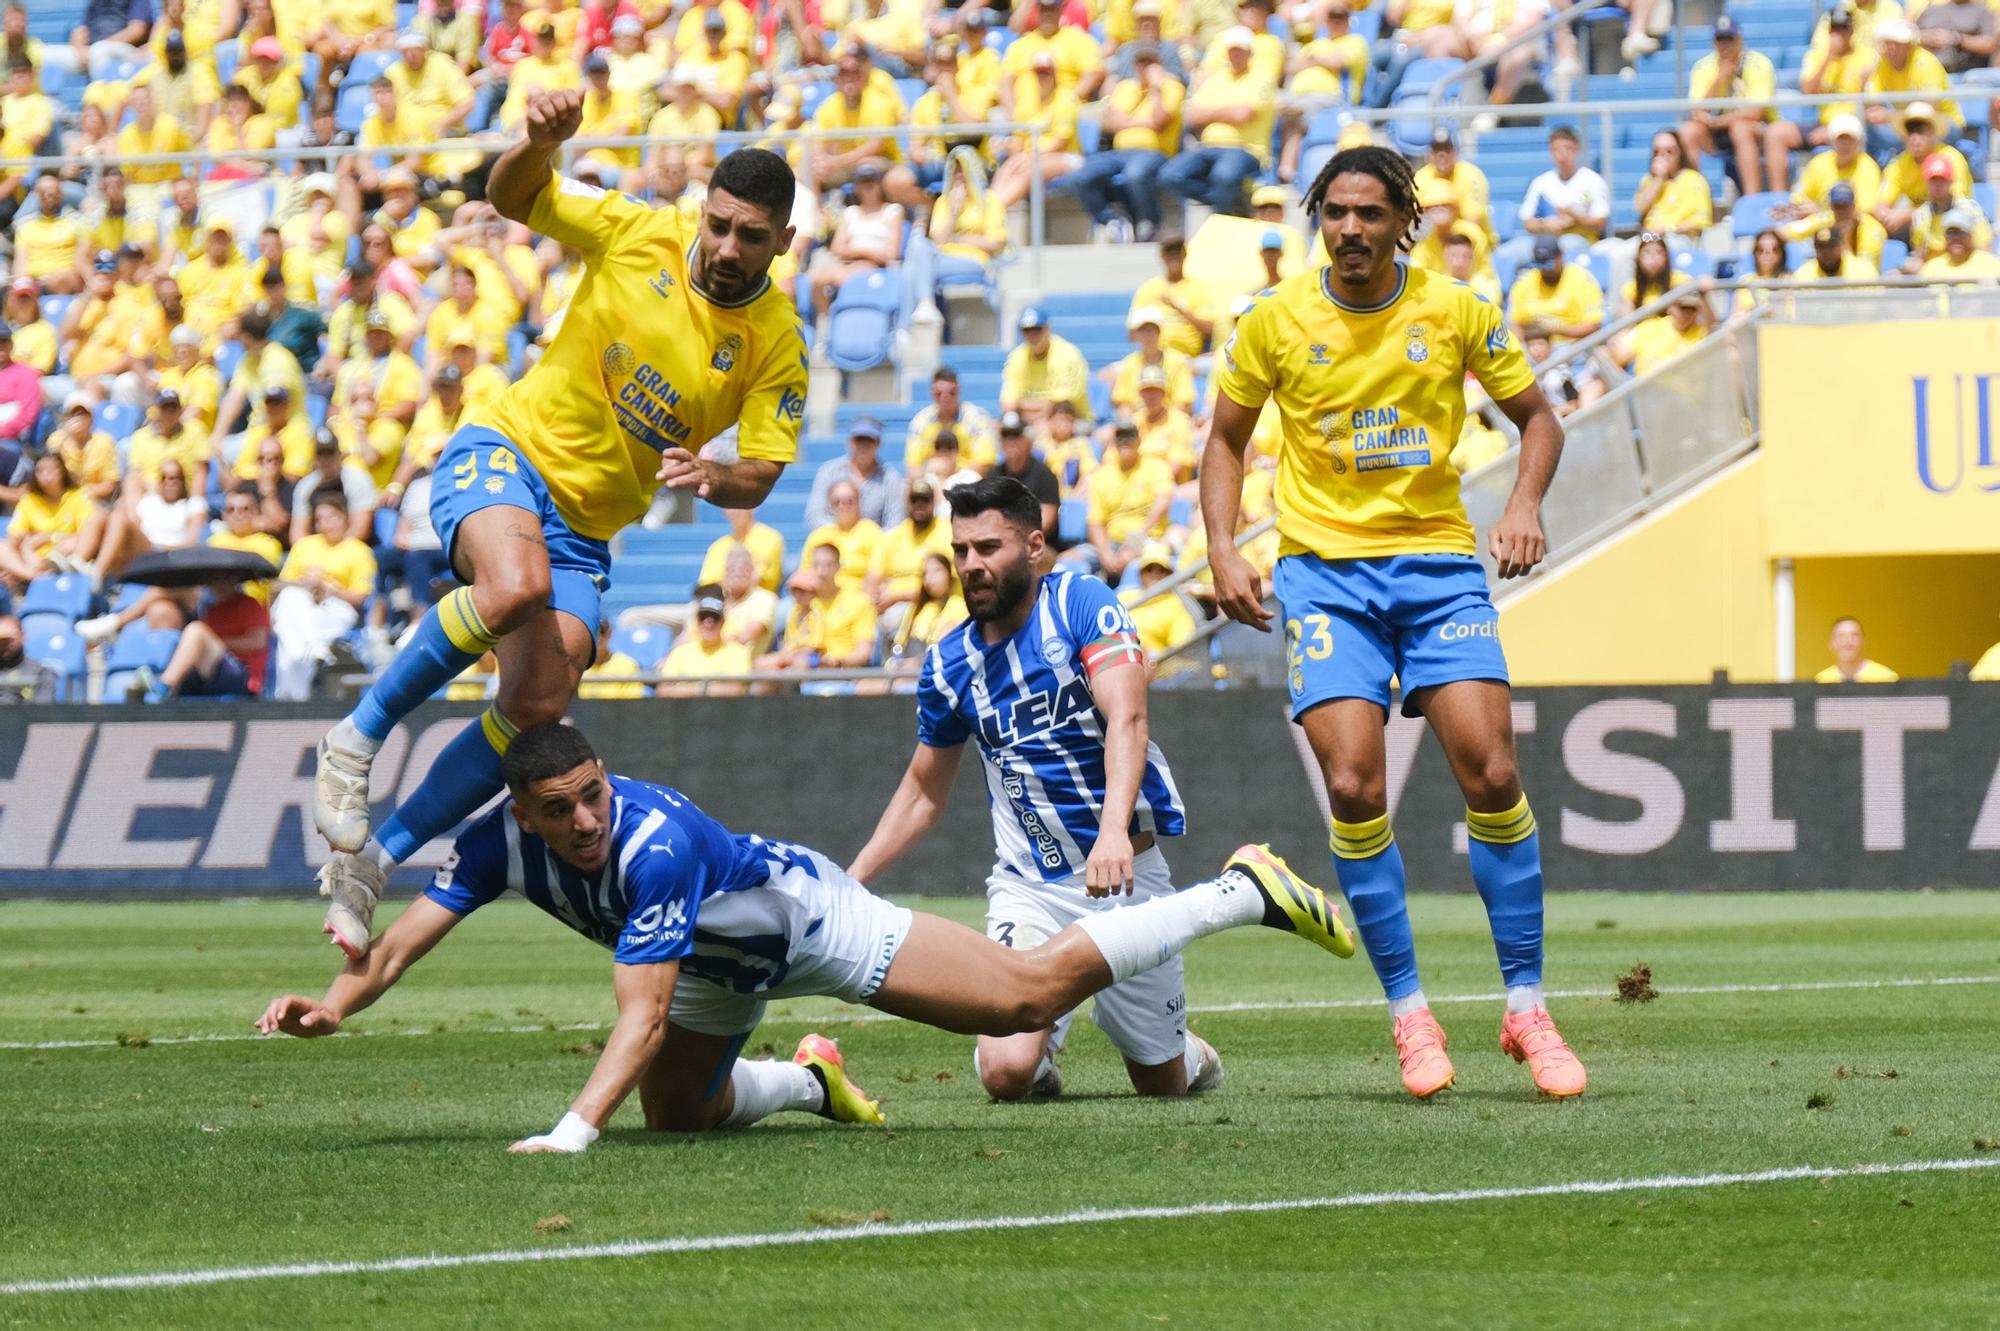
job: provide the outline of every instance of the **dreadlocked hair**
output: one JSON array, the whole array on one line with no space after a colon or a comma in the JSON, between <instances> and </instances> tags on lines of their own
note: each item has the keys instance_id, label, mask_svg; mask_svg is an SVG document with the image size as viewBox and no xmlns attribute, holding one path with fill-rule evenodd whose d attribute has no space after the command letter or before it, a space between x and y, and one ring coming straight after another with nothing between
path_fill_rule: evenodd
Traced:
<instances>
[{"instance_id":1,"label":"dreadlocked hair","mask_svg":"<svg viewBox=\"0 0 2000 1331\"><path fill-rule=\"evenodd\" d=\"M1406 218L1405 228L1398 242L1398 249L1408 250L1414 242L1421 216L1412 169L1407 159L1394 149L1376 145L1364 145L1341 150L1328 160L1305 193L1303 205L1308 217L1316 222L1327 192L1333 180L1344 174L1362 174L1376 179L1383 185L1390 205Z\"/></svg>"}]
</instances>

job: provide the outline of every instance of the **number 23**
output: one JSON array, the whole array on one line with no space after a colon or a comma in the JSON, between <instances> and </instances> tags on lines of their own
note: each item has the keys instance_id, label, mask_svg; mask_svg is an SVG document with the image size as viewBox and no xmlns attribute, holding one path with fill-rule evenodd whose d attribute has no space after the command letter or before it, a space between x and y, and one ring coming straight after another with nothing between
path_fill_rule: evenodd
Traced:
<instances>
[{"instance_id":1,"label":"number 23","mask_svg":"<svg viewBox=\"0 0 2000 1331\"><path fill-rule=\"evenodd\" d=\"M1315 661L1329 660L1334 651L1334 643L1331 637L1329 616L1322 614L1304 616L1303 624L1298 618L1287 619L1286 628L1294 657L1299 656L1302 645L1304 658ZM1310 642L1302 642L1308 630L1311 636Z\"/></svg>"}]
</instances>

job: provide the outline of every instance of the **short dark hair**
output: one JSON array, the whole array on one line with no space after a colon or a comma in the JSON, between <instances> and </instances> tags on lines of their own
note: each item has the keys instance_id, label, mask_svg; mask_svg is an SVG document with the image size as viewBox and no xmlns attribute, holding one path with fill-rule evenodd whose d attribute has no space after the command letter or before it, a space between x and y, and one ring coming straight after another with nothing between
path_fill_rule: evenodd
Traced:
<instances>
[{"instance_id":1,"label":"short dark hair","mask_svg":"<svg viewBox=\"0 0 2000 1331\"><path fill-rule=\"evenodd\" d=\"M242 480L230 488L229 495L239 497L246 497L255 500L260 500L260 493L257 483L252 480Z\"/></svg>"},{"instance_id":2,"label":"short dark hair","mask_svg":"<svg viewBox=\"0 0 2000 1331\"><path fill-rule=\"evenodd\" d=\"M344 491L339 485L324 485L314 491L311 496L310 507L315 510L322 505L335 507L345 515L348 511L348 502Z\"/></svg>"},{"instance_id":3,"label":"short dark hair","mask_svg":"<svg viewBox=\"0 0 2000 1331\"><path fill-rule=\"evenodd\" d=\"M1576 130L1568 125L1558 125L1551 129L1548 135L1548 142L1552 144L1560 140L1564 140L1576 145L1580 145L1580 139Z\"/></svg>"},{"instance_id":4,"label":"short dark hair","mask_svg":"<svg viewBox=\"0 0 2000 1331\"><path fill-rule=\"evenodd\" d=\"M517 792L525 792L536 782L565 775L586 763L595 763L598 757L588 739L575 727L555 722L528 727L516 735L501 758L501 774L506 787Z\"/></svg>"},{"instance_id":5,"label":"short dark hair","mask_svg":"<svg viewBox=\"0 0 2000 1331\"><path fill-rule=\"evenodd\" d=\"M793 208L796 186L795 177L785 158L765 148L738 148L724 156L714 170L709 183L710 190L720 190L768 210L778 226L788 225Z\"/></svg>"},{"instance_id":6,"label":"short dark hair","mask_svg":"<svg viewBox=\"0 0 2000 1331\"><path fill-rule=\"evenodd\" d=\"M954 367L941 364L935 369L931 378L932 382L951 382L955 383L959 381L959 375Z\"/></svg>"},{"instance_id":7,"label":"short dark hair","mask_svg":"<svg viewBox=\"0 0 2000 1331\"><path fill-rule=\"evenodd\" d=\"M1010 523L1026 531L1042 530L1041 505L1032 492L1019 480L998 473L948 489L945 496L954 518L968 518L996 510Z\"/></svg>"},{"instance_id":8,"label":"short dark hair","mask_svg":"<svg viewBox=\"0 0 2000 1331\"><path fill-rule=\"evenodd\" d=\"M238 323L240 333L259 340L267 340L271 335L272 322L268 311L257 307L252 307L240 316Z\"/></svg>"}]
</instances>

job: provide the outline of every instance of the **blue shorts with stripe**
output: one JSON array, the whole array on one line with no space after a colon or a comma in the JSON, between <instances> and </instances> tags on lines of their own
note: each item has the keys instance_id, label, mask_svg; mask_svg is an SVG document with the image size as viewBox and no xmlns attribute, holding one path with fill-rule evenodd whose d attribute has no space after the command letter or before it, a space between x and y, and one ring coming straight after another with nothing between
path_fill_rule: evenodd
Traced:
<instances>
[{"instance_id":1,"label":"blue shorts with stripe","mask_svg":"<svg viewBox=\"0 0 2000 1331\"><path fill-rule=\"evenodd\" d=\"M1401 682L1404 715L1418 715L1410 700L1421 689L1463 680L1509 681L1483 565L1467 554L1424 554L1330 561L1310 554L1292 554L1278 560L1274 579L1287 633L1287 675L1294 720L1318 704L1341 698L1364 698L1388 708L1392 676Z\"/></svg>"},{"instance_id":2,"label":"blue shorts with stripe","mask_svg":"<svg viewBox=\"0 0 2000 1331\"><path fill-rule=\"evenodd\" d=\"M608 543L573 532L555 506L540 475L512 441L488 427L467 424L456 431L435 461L431 491L431 519L448 558L452 556L458 527L467 517L489 507L508 506L527 510L537 517L547 548L551 572L550 607L581 620L595 641L602 594L609 586L611 555Z\"/></svg>"}]
</instances>

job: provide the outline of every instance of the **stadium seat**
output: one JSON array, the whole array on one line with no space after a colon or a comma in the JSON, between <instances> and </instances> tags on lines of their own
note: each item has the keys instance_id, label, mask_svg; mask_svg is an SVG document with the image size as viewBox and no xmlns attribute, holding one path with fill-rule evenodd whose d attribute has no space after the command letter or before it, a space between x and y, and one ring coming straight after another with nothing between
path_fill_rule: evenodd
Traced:
<instances>
[{"instance_id":1,"label":"stadium seat","mask_svg":"<svg viewBox=\"0 0 2000 1331\"><path fill-rule=\"evenodd\" d=\"M1767 192L1747 195L1737 200L1731 215L1733 236L1740 239L1752 237L1773 225L1772 212L1790 202L1790 194L1783 192Z\"/></svg>"},{"instance_id":2,"label":"stadium seat","mask_svg":"<svg viewBox=\"0 0 2000 1331\"><path fill-rule=\"evenodd\" d=\"M1888 273L1900 267L1909 258L1909 248L1906 242L1896 239L1884 240L1879 267L1881 272Z\"/></svg>"},{"instance_id":3,"label":"stadium seat","mask_svg":"<svg viewBox=\"0 0 2000 1331\"><path fill-rule=\"evenodd\" d=\"M629 626L621 626L614 631L611 642L611 651L626 655L646 669L651 670L665 657L672 646L674 634L662 626L641 624Z\"/></svg>"},{"instance_id":4,"label":"stadium seat","mask_svg":"<svg viewBox=\"0 0 2000 1331\"><path fill-rule=\"evenodd\" d=\"M135 622L122 630L107 653L106 671L124 671L142 668L162 670L171 658L180 636L180 630L150 628L142 622Z\"/></svg>"},{"instance_id":5,"label":"stadium seat","mask_svg":"<svg viewBox=\"0 0 2000 1331\"><path fill-rule=\"evenodd\" d=\"M40 301L40 308L44 319L53 327L60 327L63 319L69 309L78 298L73 295L52 295L44 295Z\"/></svg>"},{"instance_id":6,"label":"stadium seat","mask_svg":"<svg viewBox=\"0 0 2000 1331\"><path fill-rule=\"evenodd\" d=\"M223 41L214 48L212 55L215 69L219 83L225 88L231 83L240 61L241 49L237 41Z\"/></svg>"},{"instance_id":7,"label":"stadium seat","mask_svg":"<svg viewBox=\"0 0 2000 1331\"><path fill-rule=\"evenodd\" d=\"M1699 278L1713 275L1715 268L1714 257L1701 249L1683 248L1671 253L1671 264L1676 273L1685 278Z\"/></svg>"},{"instance_id":8,"label":"stadium seat","mask_svg":"<svg viewBox=\"0 0 2000 1331\"><path fill-rule=\"evenodd\" d=\"M1062 502L1059 509L1058 524L1059 539L1067 544L1080 544L1088 539L1088 501L1081 498L1072 498Z\"/></svg>"},{"instance_id":9,"label":"stadium seat","mask_svg":"<svg viewBox=\"0 0 2000 1331\"><path fill-rule=\"evenodd\" d=\"M37 641L52 639L66 634L70 631L73 621L66 615L49 611L36 611L20 615L23 638L28 656L35 659L41 659L35 648Z\"/></svg>"},{"instance_id":10,"label":"stadium seat","mask_svg":"<svg viewBox=\"0 0 2000 1331\"><path fill-rule=\"evenodd\" d=\"M23 616L40 612L60 614L72 622L86 616L91 609L92 595L90 580L82 574L53 574L31 580L17 606L17 612Z\"/></svg>"},{"instance_id":11,"label":"stadium seat","mask_svg":"<svg viewBox=\"0 0 2000 1331\"><path fill-rule=\"evenodd\" d=\"M244 350L240 342L229 340L218 344L214 354L213 361L222 380L225 384L231 381L244 355Z\"/></svg>"},{"instance_id":12,"label":"stadium seat","mask_svg":"<svg viewBox=\"0 0 2000 1331\"><path fill-rule=\"evenodd\" d=\"M873 272L846 281L832 302L827 333L828 357L842 371L855 372L873 369L889 357L896 325L901 309L901 284L899 274L894 269Z\"/></svg>"},{"instance_id":13,"label":"stadium seat","mask_svg":"<svg viewBox=\"0 0 2000 1331\"><path fill-rule=\"evenodd\" d=\"M26 657L50 668L58 677L60 688L56 701L74 702L83 700L87 681L87 645L81 637L65 628L63 632L26 637Z\"/></svg>"},{"instance_id":14,"label":"stadium seat","mask_svg":"<svg viewBox=\"0 0 2000 1331\"><path fill-rule=\"evenodd\" d=\"M143 420L143 415L138 409L115 400L107 400L98 407L95 424L115 441L122 442L130 438L139 428Z\"/></svg>"},{"instance_id":15,"label":"stadium seat","mask_svg":"<svg viewBox=\"0 0 2000 1331\"><path fill-rule=\"evenodd\" d=\"M1610 292L1612 287L1612 270L1611 255L1592 248L1583 257L1586 265L1601 289Z\"/></svg>"}]
</instances>

